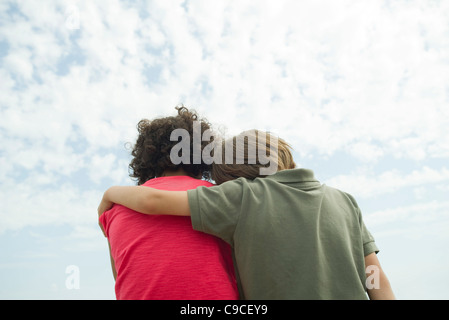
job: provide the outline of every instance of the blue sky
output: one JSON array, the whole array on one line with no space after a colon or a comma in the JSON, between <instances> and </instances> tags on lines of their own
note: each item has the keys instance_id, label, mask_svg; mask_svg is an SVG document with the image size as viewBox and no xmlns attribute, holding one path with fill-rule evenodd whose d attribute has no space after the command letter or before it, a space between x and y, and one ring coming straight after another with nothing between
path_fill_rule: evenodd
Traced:
<instances>
[{"instance_id":1,"label":"blue sky","mask_svg":"<svg viewBox=\"0 0 449 320\"><path fill-rule=\"evenodd\" d=\"M399 299L448 299L449 198L449 5L447 1L148 1L0 1L0 237L0 299L114 299L114 284L109 264L107 244L98 227L96 209L105 189L114 184L130 185L134 182L128 177L129 147L136 137L136 124L141 119L172 115L180 102L196 110L227 135L254 128L273 131L292 144L297 165L314 170L319 181L351 193L357 199L367 225L380 247L379 258ZM69 289L66 284L69 265L79 269L80 288Z\"/></svg>"}]
</instances>

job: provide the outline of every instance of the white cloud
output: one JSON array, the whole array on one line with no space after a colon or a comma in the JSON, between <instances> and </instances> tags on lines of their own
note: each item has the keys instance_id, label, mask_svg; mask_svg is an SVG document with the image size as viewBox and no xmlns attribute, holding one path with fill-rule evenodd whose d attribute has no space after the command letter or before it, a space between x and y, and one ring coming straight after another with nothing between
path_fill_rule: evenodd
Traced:
<instances>
[{"instance_id":1,"label":"white cloud","mask_svg":"<svg viewBox=\"0 0 449 320\"><path fill-rule=\"evenodd\" d=\"M385 154L382 148L378 146L371 144L368 142L357 142L352 145L349 148L348 152L356 157L362 161L367 162L374 162Z\"/></svg>"},{"instance_id":2,"label":"white cloud","mask_svg":"<svg viewBox=\"0 0 449 320\"><path fill-rule=\"evenodd\" d=\"M445 167L438 170L425 166L420 170L415 170L409 173L404 173L396 169L378 173L356 172L346 175L339 175L329 179L325 183L330 186L338 188L352 194L357 197L366 198L376 197L380 195L393 193L403 188L424 186L430 184L444 183L449 180L449 170Z\"/></svg>"},{"instance_id":3,"label":"white cloud","mask_svg":"<svg viewBox=\"0 0 449 320\"><path fill-rule=\"evenodd\" d=\"M4 12L0 34L10 45L0 67L2 78L0 127L5 140L2 159L9 162L2 176L15 169L37 170L42 168L50 176L69 175L79 170L87 171L92 183L112 170L124 167L124 160L107 158L96 153L135 140L135 125L139 119L174 114L173 106L181 102L197 109L216 125L226 126L230 135L251 127L272 130L289 141L300 155L315 153L329 155L341 150L364 162L375 163L385 156L422 161L434 157L443 158L449 156L449 114L446 84L449 72L446 57L449 46L447 16L449 8L445 2L432 5L381 5L375 2L364 4L351 1L338 2L281 2L217 4L206 1L185 2L179 1L141 3L138 7L120 2L77 2L62 4L55 1L44 6L23 2L9 15ZM379 192L369 185L376 179L369 175L357 177L337 177L332 180L351 189L354 182L361 183L364 196ZM79 11L80 29L71 30L65 26L65 5L74 5ZM395 171L382 173L384 190L393 190L401 178ZM66 72L59 75L56 65L65 59ZM99 156L106 162L102 165L98 163Z\"/></svg>"},{"instance_id":4,"label":"white cloud","mask_svg":"<svg viewBox=\"0 0 449 320\"><path fill-rule=\"evenodd\" d=\"M27 81L31 80L33 73L33 66L31 62L31 51L28 49L22 48L19 50L17 50L13 53L7 56L4 61L5 65L8 67L9 71L17 76L22 78Z\"/></svg>"},{"instance_id":5,"label":"white cloud","mask_svg":"<svg viewBox=\"0 0 449 320\"><path fill-rule=\"evenodd\" d=\"M425 202L389 209L380 210L364 215L365 222L369 227L377 230L376 235L378 238L395 235L400 235L407 238L420 239L428 237L436 238L441 241L449 241L449 236L446 231L449 227L449 202L445 201L432 201L430 202Z\"/></svg>"},{"instance_id":6,"label":"white cloud","mask_svg":"<svg viewBox=\"0 0 449 320\"><path fill-rule=\"evenodd\" d=\"M96 209L101 198L101 192L91 190L82 191L68 183L58 186L58 188L36 188L36 184L17 183L10 185L2 185L2 191L0 194L0 199L4 205L0 214L0 234L8 230L19 230L24 227L28 226L35 227L51 225L55 226L72 225L70 226L91 224L96 221Z\"/></svg>"},{"instance_id":7,"label":"white cloud","mask_svg":"<svg viewBox=\"0 0 449 320\"><path fill-rule=\"evenodd\" d=\"M355 144L362 144L371 150L375 147L370 140L374 137L396 151L398 155L421 159L426 155L428 144L441 135L447 123L440 107L429 108L426 87L441 97L447 77L441 71L441 50L447 50L444 46L420 36L426 30L429 35L448 27L443 23L444 16L436 9L424 11L417 24L415 6L385 9L373 4L364 6L348 2L325 8L313 3L306 3L305 8L280 2L277 6L254 6L249 3L224 8L203 2L186 3L187 12L178 4L166 2L151 5L147 8L150 20L140 17L136 9L129 9L117 3L113 5L99 6L89 3L80 3L81 33L77 43L88 58L81 74L70 73L69 82L80 80L86 83L93 78L95 82L75 90L78 85L62 88L64 92L83 92L84 101L91 112L99 105L106 105L115 116L131 97L140 97L163 107L174 105L182 97L207 111L209 118L216 118L237 128L251 126L282 128L292 140L302 140L301 148L327 153ZM158 97L152 96L142 83L141 71L145 64L160 65L162 85L156 85ZM156 57L144 49L147 44L163 49L169 55ZM106 141L95 135L92 140ZM142 108L145 104L137 101L137 105ZM410 154L409 149L420 150Z\"/></svg>"}]
</instances>

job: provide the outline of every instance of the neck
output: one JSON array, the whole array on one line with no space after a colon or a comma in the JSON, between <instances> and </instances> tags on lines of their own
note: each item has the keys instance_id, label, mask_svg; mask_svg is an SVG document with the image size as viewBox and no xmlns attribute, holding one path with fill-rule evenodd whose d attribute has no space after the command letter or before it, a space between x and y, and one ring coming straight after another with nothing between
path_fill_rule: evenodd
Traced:
<instances>
[{"instance_id":1,"label":"neck","mask_svg":"<svg viewBox=\"0 0 449 320\"><path fill-rule=\"evenodd\" d=\"M179 169L173 170L169 169L165 170L164 171L161 175L161 177L172 176L188 176L187 172L183 169L181 168L177 168Z\"/></svg>"}]
</instances>

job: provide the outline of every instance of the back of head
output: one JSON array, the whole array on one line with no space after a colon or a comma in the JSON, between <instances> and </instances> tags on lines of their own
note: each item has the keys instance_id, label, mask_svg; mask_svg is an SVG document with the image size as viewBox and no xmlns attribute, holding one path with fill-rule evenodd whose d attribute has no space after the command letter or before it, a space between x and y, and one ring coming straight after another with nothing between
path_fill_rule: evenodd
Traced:
<instances>
[{"instance_id":1,"label":"back of head","mask_svg":"<svg viewBox=\"0 0 449 320\"><path fill-rule=\"evenodd\" d=\"M190 134L190 147L192 148L193 131L194 123L200 124L201 132L211 129L206 119L200 119L198 115L195 111L189 111L185 106L181 107L176 107L178 114L174 116L151 120L144 119L140 121L137 126L138 132L138 137L131 154L133 158L129 166L131 177L136 179L138 184L140 185L153 178L162 176L163 171L183 169L190 177L210 179L210 165L203 162L196 164L191 158L189 163L174 164L171 160L170 155L172 148L179 142L170 140L172 132L176 129L184 129ZM201 142L201 149L209 143L207 142ZM193 157L193 152L190 152L190 157Z\"/></svg>"},{"instance_id":2,"label":"back of head","mask_svg":"<svg viewBox=\"0 0 449 320\"><path fill-rule=\"evenodd\" d=\"M215 161L212 166L211 173L211 178L218 184L219 184L242 177L249 179L254 179L258 177L264 177L281 170L295 168L296 166L291 153L291 146L284 140L266 132L254 129L243 132L236 136L222 142L221 147L221 162Z\"/></svg>"}]
</instances>

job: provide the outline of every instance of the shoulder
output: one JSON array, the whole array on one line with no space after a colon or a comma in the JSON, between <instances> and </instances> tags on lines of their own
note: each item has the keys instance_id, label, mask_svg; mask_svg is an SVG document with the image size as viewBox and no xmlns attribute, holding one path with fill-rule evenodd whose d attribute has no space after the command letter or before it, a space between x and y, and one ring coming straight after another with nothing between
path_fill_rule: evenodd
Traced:
<instances>
[{"instance_id":1,"label":"shoulder","mask_svg":"<svg viewBox=\"0 0 449 320\"><path fill-rule=\"evenodd\" d=\"M354 196L346 192L338 190L340 192L348 199L349 199L349 200L354 207L358 208L358 204Z\"/></svg>"},{"instance_id":2,"label":"shoulder","mask_svg":"<svg viewBox=\"0 0 449 320\"><path fill-rule=\"evenodd\" d=\"M351 206L358 209L358 204L354 196L351 194L336 188L323 184L323 187L327 196L331 196L335 201L343 202L346 203Z\"/></svg>"},{"instance_id":3,"label":"shoulder","mask_svg":"<svg viewBox=\"0 0 449 320\"><path fill-rule=\"evenodd\" d=\"M200 186L209 187L216 186L216 185L209 181L205 180L202 180L194 179L199 181L197 183L198 187Z\"/></svg>"},{"instance_id":4,"label":"shoulder","mask_svg":"<svg viewBox=\"0 0 449 320\"><path fill-rule=\"evenodd\" d=\"M248 181L242 177L237 179L225 182L219 185L207 184L201 185L194 189L188 190L187 192L190 200L197 198L202 200L201 202L209 201L207 202L214 203L229 202L236 201L242 197L243 193L242 189L248 188Z\"/></svg>"}]
</instances>

